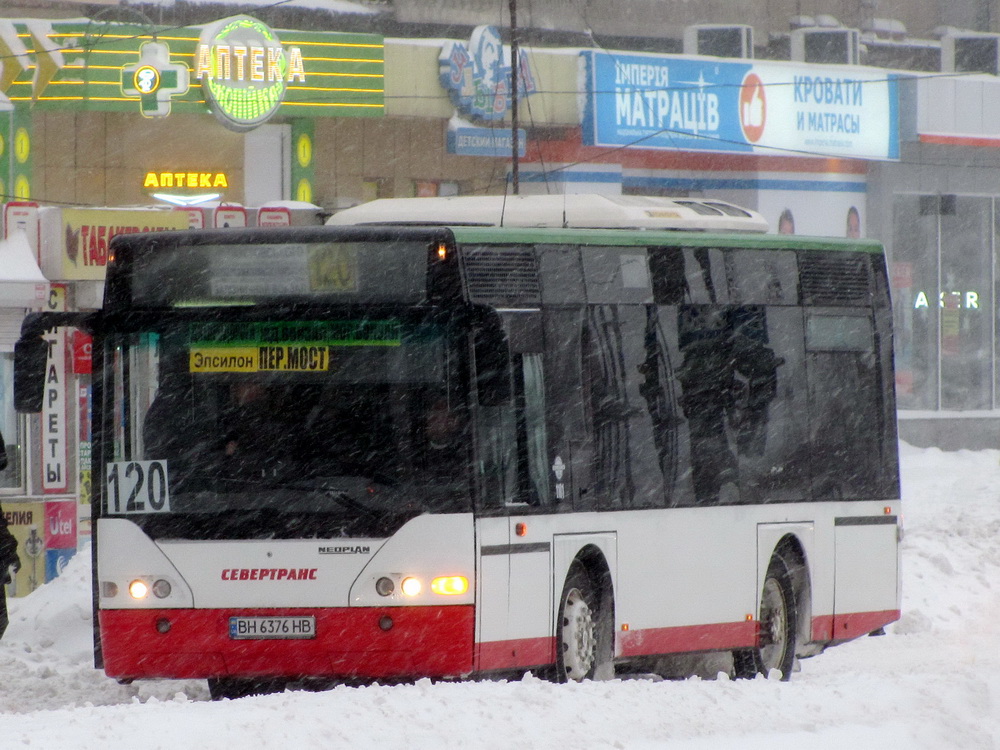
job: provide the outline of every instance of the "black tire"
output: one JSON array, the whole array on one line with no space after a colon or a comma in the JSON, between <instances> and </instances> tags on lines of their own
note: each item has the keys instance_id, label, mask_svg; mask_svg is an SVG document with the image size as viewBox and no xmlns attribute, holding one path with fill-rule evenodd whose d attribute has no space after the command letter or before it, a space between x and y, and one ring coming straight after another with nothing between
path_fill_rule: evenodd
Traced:
<instances>
[{"instance_id":1,"label":"black tire","mask_svg":"<svg viewBox=\"0 0 1000 750\"><path fill-rule=\"evenodd\" d=\"M755 648L733 651L734 675L742 679L752 678L759 674L767 676L773 668L779 670L783 681L790 679L794 663L798 620L797 609L788 564L779 554L770 561L761 595L761 609L758 620L758 643Z\"/></svg>"},{"instance_id":2,"label":"black tire","mask_svg":"<svg viewBox=\"0 0 1000 750\"><path fill-rule=\"evenodd\" d=\"M236 699L256 695L260 695L283 692L286 686L286 681L279 679L251 679L229 678L208 678L208 685L211 699L215 701L226 699Z\"/></svg>"},{"instance_id":3,"label":"black tire","mask_svg":"<svg viewBox=\"0 0 1000 750\"><path fill-rule=\"evenodd\" d=\"M570 566L560 599L556 631L557 656L555 677L557 682L581 681L587 679L605 679L613 676L613 648L612 644L613 626L609 595L599 592L583 564L578 559Z\"/></svg>"}]
</instances>

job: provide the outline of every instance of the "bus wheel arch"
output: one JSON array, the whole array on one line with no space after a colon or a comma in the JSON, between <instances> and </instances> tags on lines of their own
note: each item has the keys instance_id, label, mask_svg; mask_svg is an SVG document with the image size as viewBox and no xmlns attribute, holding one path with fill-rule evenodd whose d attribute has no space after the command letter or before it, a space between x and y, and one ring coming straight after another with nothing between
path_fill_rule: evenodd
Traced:
<instances>
[{"instance_id":1,"label":"bus wheel arch","mask_svg":"<svg viewBox=\"0 0 1000 750\"><path fill-rule=\"evenodd\" d=\"M569 567L557 604L555 628L556 657L555 678L557 682L580 681L586 679L612 679L614 675L614 596L610 569L602 553L596 546L588 545L579 552Z\"/></svg>"},{"instance_id":2,"label":"bus wheel arch","mask_svg":"<svg viewBox=\"0 0 1000 750\"><path fill-rule=\"evenodd\" d=\"M760 610L758 614L758 641L756 647L733 651L734 673L737 678L751 678L759 674L767 676L772 669L780 670L783 682L789 680L795 663L798 644L808 641L810 586L804 551L796 538L789 534L779 542L771 556L760 593Z\"/></svg>"}]
</instances>

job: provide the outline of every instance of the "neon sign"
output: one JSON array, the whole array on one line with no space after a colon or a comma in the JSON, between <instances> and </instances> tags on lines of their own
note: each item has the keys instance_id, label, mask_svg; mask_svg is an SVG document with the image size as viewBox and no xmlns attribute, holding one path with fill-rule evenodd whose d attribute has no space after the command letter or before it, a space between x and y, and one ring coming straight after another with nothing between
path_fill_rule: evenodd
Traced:
<instances>
[{"instance_id":1,"label":"neon sign","mask_svg":"<svg viewBox=\"0 0 1000 750\"><path fill-rule=\"evenodd\" d=\"M261 22L248 16L234 16L206 27L201 35L195 57L195 78L200 81L207 101L216 117L228 128L241 132L250 130L267 121L277 110L284 98L288 82L305 82L306 78L302 53L298 47L290 47L286 52L274 31Z\"/></svg>"},{"instance_id":2,"label":"neon sign","mask_svg":"<svg viewBox=\"0 0 1000 750\"><path fill-rule=\"evenodd\" d=\"M143 183L143 188L152 188L156 189L167 188L212 188L229 187L228 174L221 172L157 172L151 171L146 173Z\"/></svg>"},{"instance_id":3,"label":"neon sign","mask_svg":"<svg viewBox=\"0 0 1000 750\"><path fill-rule=\"evenodd\" d=\"M189 88L189 69L185 63L171 63L168 44L157 42L145 42L140 48L139 62L123 66L121 70L121 88L124 96L140 98L140 111L143 116L150 118L165 117L170 114L172 97L186 94Z\"/></svg>"}]
</instances>

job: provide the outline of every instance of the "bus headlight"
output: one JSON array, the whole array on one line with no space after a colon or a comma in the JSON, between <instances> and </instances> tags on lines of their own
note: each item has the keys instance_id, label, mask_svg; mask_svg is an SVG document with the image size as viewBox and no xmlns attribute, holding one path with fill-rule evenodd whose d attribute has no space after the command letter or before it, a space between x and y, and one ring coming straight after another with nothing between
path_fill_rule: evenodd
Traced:
<instances>
[{"instance_id":1,"label":"bus headlight","mask_svg":"<svg viewBox=\"0 0 1000 750\"><path fill-rule=\"evenodd\" d=\"M422 585L419 579L412 577L407 577L402 580L401 585L401 589L404 594L408 596L416 596L422 591Z\"/></svg>"},{"instance_id":2,"label":"bus headlight","mask_svg":"<svg viewBox=\"0 0 1000 750\"><path fill-rule=\"evenodd\" d=\"M466 593L469 587L467 578L463 576L447 576L434 578L431 583L431 590L435 593L441 595L460 595Z\"/></svg>"},{"instance_id":3,"label":"bus headlight","mask_svg":"<svg viewBox=\"0 0 1000 750\"><path fill-rule=\"evenodd\" d=\"M129 585L128 589L130 596L134 599L138 600L146 598L149 592L149 587L143 580L134 580Z\"/></svg>"}]
</instances>

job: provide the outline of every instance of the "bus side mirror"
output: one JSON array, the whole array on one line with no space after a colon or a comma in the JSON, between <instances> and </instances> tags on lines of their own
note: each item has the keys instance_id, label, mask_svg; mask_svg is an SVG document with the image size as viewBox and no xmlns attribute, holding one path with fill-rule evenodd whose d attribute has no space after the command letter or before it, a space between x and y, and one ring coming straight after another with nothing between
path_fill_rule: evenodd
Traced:
<instances>
[{"instance_id":1,"label":"bus side mirror","mask_svg":"<svg viewBox=\"0 0 1000 750\"><path fill-rule=\"evenodd\" d=\"M47 342L39 336L31 336L17 341L15 345L14 358L14 403L16 411L20 413L40 413L43 405L48 346Z\"/></svg>"}]
</instances>

